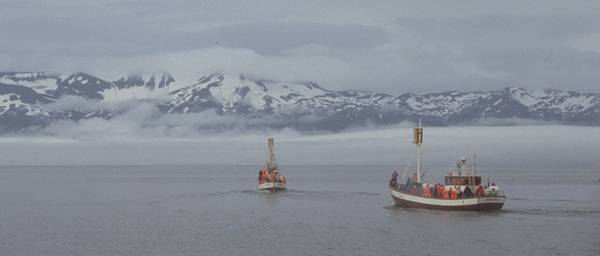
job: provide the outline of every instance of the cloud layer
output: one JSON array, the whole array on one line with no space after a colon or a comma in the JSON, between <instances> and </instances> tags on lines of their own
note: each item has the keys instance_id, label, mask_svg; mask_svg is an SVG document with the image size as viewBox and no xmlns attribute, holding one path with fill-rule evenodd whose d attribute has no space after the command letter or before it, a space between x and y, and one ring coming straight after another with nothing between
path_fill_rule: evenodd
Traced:
<instances>
[{"instance_id":1,"label":"cloud layer","mask_svg":"<svg viewBox=\"0 0 600 256\"><path fill-rule=\"evenodd\" d=\"M333 89L364 89L394 93L410 91L425 92L452 89L488 89L509 86L520 86L532 89L553 88L598 92L600 55L600 3L593 1L467 1L462 3L410 1L319 1L315 2L262 0L249 2L245 1L80 1L69 0L47 1L24 0L4 2L0 11L0 29L5 32L0 44L0 70L19 70L82 71L113 74L145 71L166 70L191 78L212 71L240 72L272 79L295 80L311 80Z\"/></svg>"},{"instance_id":2,"label":"cloud layer","mask_svg":"<svg viewBox=\"0 0 600 256\"><path fill-rule=\"evenodd\" d=\"M386 129L305 136L288 130L273 132L244 131L235 133L203 134L190 135L182 132L186 137L177 137L172 130L172 137L157 137L155 131L142 131L136 136L119 136L130 133L124 125L120 135L116 130L111 130L100 139L84 140L77 137L77 133L67 130L69 137L49 136L0 138L0 162L4 165L76 165L99 164L103 165L120 164L132 165L191 164L259 165L264 163L266 137L275 137L278 160L283 166L312 164L357 165L391 165L390 170L405 167L410 157L414 155L414 147L411 143L411 127L397 127ZM424 160L426 170L435 170L441 176L446 168L451 168L459 157L477 152L480 166L497 171L531 167L552 169L563 168L567 174L572 168L595 171L600 162L596 156L600 145L599 129L592 127L544 126L508 126L504 127L433 127L425 129ZM96 121L77 128L103 133L102 124Z\"/></svg>"}]
</instances>

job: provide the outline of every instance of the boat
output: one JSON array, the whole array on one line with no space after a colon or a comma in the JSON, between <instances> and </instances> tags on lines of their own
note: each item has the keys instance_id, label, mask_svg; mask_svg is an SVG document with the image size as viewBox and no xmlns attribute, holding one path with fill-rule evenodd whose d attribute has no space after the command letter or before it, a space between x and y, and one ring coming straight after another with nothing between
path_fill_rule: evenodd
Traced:
<instances>
[{"instance_id":1,"label":"boat","mask_svg":"<svg viewBox=\"0 0 600 256\"><path fill-rule=\"evenodd\" d=\"M398 174L395 170L389 182L390 194L397 206L407 208L416 208L440 210L486 211L493 210L499 210L503 207L506 198L502 190L493 182L490 186L489 179L486 185L482 184L481 176L476 175L475 160L476 155L474 153L472 168L468 168L466 164L467 158L463 156L457 163L457 168L449 171L443 183L431 184L423 182L424 175L423 174L421 161L422 151L421 146L423 142L423 130L419 120L419 127L413 129L413 142L417 147L417 170L411 177L407 177L405 184L398 181ZM403 181L409 166L407 167L399 181Z\"/></svg>"},{"instance_id":2,"label":"boat","mask_svg":"<svg viewBox=\"0 0 600 256\"><path fill-rule=\"evenodd\" d=\"M268 154L266 166L262 167L259 172L258 181L258 187L259 191L267 191L272 192L286 190L287 181L286 177L281 175L275 156L274 151L274 138L268 138L267 143L267 156Z\"/></svg>"}]
</instances>

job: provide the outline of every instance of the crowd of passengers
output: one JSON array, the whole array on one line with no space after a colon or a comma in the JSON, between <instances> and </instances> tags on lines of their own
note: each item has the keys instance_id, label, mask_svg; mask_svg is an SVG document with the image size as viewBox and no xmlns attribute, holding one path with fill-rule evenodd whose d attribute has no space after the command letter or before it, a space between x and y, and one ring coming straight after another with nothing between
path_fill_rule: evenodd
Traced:
<instances>
[{"instance_id":1,"label":"crowd of passengers","mask_svg":"<svg viewBox=\"0 0 600 256\"><path fill-rule=\"evenodd\" d=\"M274 182L287 183L287 180L285 176L279 175L279 171L275 170L269 174L269 172L266 168L262 168L259 172L258 179L259 184L263 184L265 182Z\"/></svg>"},{"instance_id":2,"label":"crowd of passengers","mask_svg":"<svg viewBox=\"0 0 600 256\"><path fill-rule=\"evenodd\" d=\"M417 182L417 174L415 173L412 178L408 178L404 184L399 183L397 179L398 175L395 170L389 184L391 188L392 188L405 193L427 197L449 199L454 199L476 197L480 197L488 195L487 190L490 184L484 185L477 185L474 192L471 188L472 187L467 185L461 190L460 186L444 186L443 184L439 183L433 185L429 184L422 184ZM496 186L493 182L491 186Z\"/></svg>"}]
</instances>

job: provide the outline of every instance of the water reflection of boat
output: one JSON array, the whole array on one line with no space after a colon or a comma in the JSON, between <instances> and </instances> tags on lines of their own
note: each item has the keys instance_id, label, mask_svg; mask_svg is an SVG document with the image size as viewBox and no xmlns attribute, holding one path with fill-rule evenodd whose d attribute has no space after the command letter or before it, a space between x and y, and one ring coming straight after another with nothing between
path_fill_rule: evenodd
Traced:
<instances>
[{"instance_id":1,"label":"water reflection of boat","mask_svg":"<svg viewBox=\"0 0 600 256\"><path fill-rule=\"evenodd\" d=\"M472 168L467 171L466 160L464 156L457 164L457 168L449 172L443 183L432 184L424 183L421 167L421 145L423 141L423 129L419 123L419 128L414 128L413 143L417 145L417 169L413 176L406 179L406 183L402 183L408 167L404 172L399 183L397 171L393 174L389 184L391 195L397 206L412 208L420 208L446 210L472 210L476 211L489 210L498 210L502 208L505 201L505 197L502 191L493 182L490 186L489 179L486 185L482 184L481 180L481 176L476 175L475 162L474 156Z\"/></svg>"},{"instance_id":2,"label":"water reflection of boat","mask_svg":"<svg viewBox=\"0 0 600 256\"><path fill-rule=\"evenodd\" d=\"M267 142L268 151L267 164L259 171L258 182L259 182L258 189L261 191L277 191L286 190L287 180L284 176L280 175L279 167L276 161L274 153L274 138L269 138Z\"/></svg>"}]
</instances>

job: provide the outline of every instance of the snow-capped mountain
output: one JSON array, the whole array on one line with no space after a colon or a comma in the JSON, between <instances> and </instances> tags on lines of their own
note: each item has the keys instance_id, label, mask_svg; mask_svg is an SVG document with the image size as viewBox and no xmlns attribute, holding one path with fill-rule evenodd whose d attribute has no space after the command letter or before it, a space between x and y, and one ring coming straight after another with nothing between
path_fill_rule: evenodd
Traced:
<instances>
[{"instance_id":1,"label":"snow-capped mountain","mask_svg":"<svg viewBox=\"0 0 600 256\"><path fill-rule=\"evenodd\" d=\"M147 76L139 75L130 75L111 81L81 72L70 74L51 74L39 72L0 72L0 130L11 131L47 125L57 120L77 120L89 118L100 118L109 119L120 115L124 110L106 107L115 104L136 100L152 103L166 115L173 113L183 114L210 111L223 115L251 118L267 117L274 121L263 124L272 128L291 127L304 130L326 130L335 131L355 126L395 124L404 121L413 121L420 117L426 125L475 124L478 120L512 118L537 120L567 124L600 125L600 94L571 92L551 90L533 91L512 87L491 91L461 92L457 91L423 94L406 93L399 96L361 91L331 91L310 82L281 82L249 78L243 75L213 74L202 76L193 83L183 84L167 73L155 73ZM74 106L64 103L77 98L80 105ZM103 106L95 109L81 104L95 106Z\"/></svg>"},{"instance_id":2,"label":"snow-capped mountain","mask_svg":"<svg viewBox=\"0 0 600 256\"><path fill-rule=\"evenodd\" d=\"M83 73L79 72L71 75L66 78L58 83L57 88L54 92L54 96L58 98L67 95L75 96L79 96L83 97L87 99L103 99L102 92L112 88L117 88L115 84L101 79L88 74Z\"/></svg>"},{"instance_id":3,"label":"snow-capped mountain","mask_svg":"<svg viewBox=\"0 0 600 256\"><path fill-rule=\"evenodd\" d=\"M137 87L145 87L151 89L159 88L163 88L168 86L176 80L168 73L162 72L164 73L155 73L151 75L146 79L142 76L138 74L129 75L121 78L113 82L116 87L120 89L123 89Z\"/></svg>"},{"instance_id":4,"label":"snow-capped mountain","mask_svg":"<svg viewBox=\"0 0 600 256\"><path fill-rule=\"evenodd\" d=\"M11 85L20 85L28 87L34 90L40 94L52 94L56 89L61 79L58 75L44 73L42 72L0 72L0 84Z\"/></svg>"}]
</instances>

